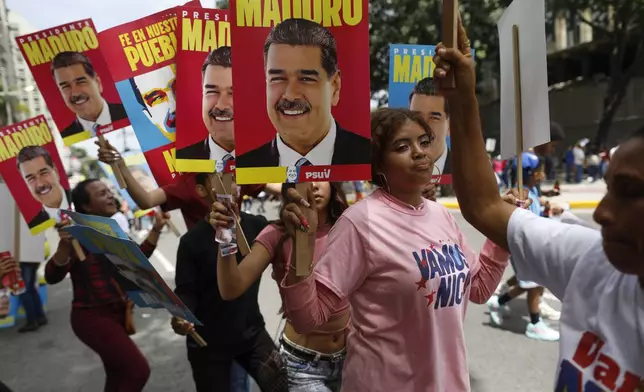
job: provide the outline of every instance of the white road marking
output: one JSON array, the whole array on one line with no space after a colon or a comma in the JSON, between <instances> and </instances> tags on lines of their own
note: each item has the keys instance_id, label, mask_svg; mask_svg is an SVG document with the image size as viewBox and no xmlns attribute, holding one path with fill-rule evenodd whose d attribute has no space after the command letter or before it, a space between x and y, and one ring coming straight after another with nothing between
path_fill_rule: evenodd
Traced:
<instances>
[{"instance_id":1,"label":"white road marking","mask_svg":"<svg viewBox=\"0 0 644 392\"><path fill-rule=\"evenodd\" d=\"M165 269L166 271L170 273L174 273L175 272L175 268L172 264L159 250L155 250L152 256L156 258Z\"/></svg>"}]
</instances>

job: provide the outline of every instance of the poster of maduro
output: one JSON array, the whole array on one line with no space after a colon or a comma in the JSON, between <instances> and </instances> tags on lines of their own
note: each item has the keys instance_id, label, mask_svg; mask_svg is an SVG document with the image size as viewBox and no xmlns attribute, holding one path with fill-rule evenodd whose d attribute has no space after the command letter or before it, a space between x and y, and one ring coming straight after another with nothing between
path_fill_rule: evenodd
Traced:
<instances>
[{"instance_id":1,"label":"poster of maduro","mask_svg":"<svg viewBox=\"0 0 644 392\"><path fill-rule=\"evenodd\" d=\"M16 37L16 41L46 103L66 146L128 126L130 123L99 47L99 41L92 19L86 19L54 27L31 34Z\"/></svg>"},{"instance_id":2,"label":"poster of maduro","mask_svg":"<svg viewBox=\"0 0 644 392\"><path fill-rule=\"evenodd\" d=\"M254 184L270 182L355 181L371 179L369 36L368 2L361 0L327 1L317 0L282 2L267 0L230 0L231 35L238 50L233 48L233 78L235 110L236 180L238 184Z\"/></svg>"},{"instance_id":3,"label":"poster of maduro","mask_svg":"<svg viewBox=\"0 0 644 392\"><path fill-rule=\"evenodd\" d=\"M0 129L0 174L4 180L33 236L53 226L61 219L60 210L69 208L69 195L70 185L50 129L44 116L42 115Z\"/></svg>"},{"instance_id":4,"label":"poster of maduro","mask_svg":"<svg viewBox=\"0 0 644 392\"><path fill-rule=\"evenodd\" d=\"M109 69L116 83L116 87L129 117L135 134L156 181L161 186L171 184L179 175L175 168L176 90L176 68L175 61L177 50L177 17L173 8L100 32L99 37L102 53L110 53Z\"/></svg>"}]
</instances>

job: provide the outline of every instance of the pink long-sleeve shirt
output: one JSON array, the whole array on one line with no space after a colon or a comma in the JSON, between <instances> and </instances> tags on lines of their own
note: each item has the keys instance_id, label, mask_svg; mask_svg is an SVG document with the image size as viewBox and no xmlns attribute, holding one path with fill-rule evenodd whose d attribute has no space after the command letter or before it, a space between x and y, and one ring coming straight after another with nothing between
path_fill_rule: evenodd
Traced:
<instances>
[{"instance_id":1,"label":"pink long-sleeve shirt","mask_svg":"<svg viewBox=\"0 0 644 392\"><path fill-rule=\"evenodd\" d=\"M289 287L282 281L282 295L292 323L299 333L304 333L324 323L344 299L349 299L353 323L348 338L348 351L343 373L342 389L350 391L460 392L470 390L463 325L468 300L481 304L489 298L499 283L510 254L488 241L484 246L479 257L470 249L451 214L440 204L426 200L421 208L411 208L378 189L366 199L354 205L336 222L329 235L326 252L320 258L310 278Z\"/></svg>"}]
</instances>

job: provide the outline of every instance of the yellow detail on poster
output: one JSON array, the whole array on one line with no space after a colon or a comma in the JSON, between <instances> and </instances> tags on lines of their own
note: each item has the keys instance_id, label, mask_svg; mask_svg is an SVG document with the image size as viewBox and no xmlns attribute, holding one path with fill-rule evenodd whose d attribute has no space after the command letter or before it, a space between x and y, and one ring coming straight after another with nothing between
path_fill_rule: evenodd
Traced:
<instances>
[{"instance_id":1,"label":"yellow detail on poster","mask_svg":"<svg viewBox=\"0 0 644 392\"><path fill-rule=\"evenodd\" d=\"M253 168L241 168L237 167L235 172L236 182L243 184L254 184L277 183L285 183L287 179L287 167L275 167Z\"/></svg>"}]
</instances>

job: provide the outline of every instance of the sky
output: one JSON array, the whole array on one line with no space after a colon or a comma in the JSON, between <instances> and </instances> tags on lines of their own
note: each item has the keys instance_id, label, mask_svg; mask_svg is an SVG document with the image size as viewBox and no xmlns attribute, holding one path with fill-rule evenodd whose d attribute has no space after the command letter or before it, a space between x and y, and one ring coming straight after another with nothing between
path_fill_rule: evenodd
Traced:
<instances>
[{"instance_id":1,"label":"sky","mask_svg":"<svg viewBox=\"0 0 644 392\"><path fill-rule=\"evenodd\" d=\"M51 0L47 1L39 0L6 0L7 8L22 15L35 29L40 30L74 21L91 18L99 32L103 30L141 18L159 11L179 5L185 4L188 0ZM123 151L125 144L130 150L140 151L140 147L130 127L124 131L120 129L105 136L119 151ZM76 147L85 149L91 157L96 157L97 149L93 139L73 145ZM218 0L200 0L203 6L213 7Z\"/></svg>"}]
</instances>

